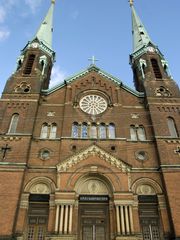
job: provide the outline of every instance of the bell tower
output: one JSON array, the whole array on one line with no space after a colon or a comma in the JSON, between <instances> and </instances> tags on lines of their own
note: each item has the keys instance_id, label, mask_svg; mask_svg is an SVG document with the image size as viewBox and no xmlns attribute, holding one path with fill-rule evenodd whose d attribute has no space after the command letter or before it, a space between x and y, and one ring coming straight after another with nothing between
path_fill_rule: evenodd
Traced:
<instances>
[{"instance_id":1,"label":"bell tower","mask_svg":"<svg viewBox=\"0 0 180 240\"><path fill-rule=\"evenodd\" d=\"M130 63L132 67L134 77L134 81L136 89L141 92L145 92L147 96L168 97L172 96L176 97L180 95L176 84L173 80L169 68L168 63L164 56L161 52L156 44L154 44L142 22L137 14L135 9L133 5L133 1L130 1L131 10L132 14L132 24L133 46L133 51L130 57Z\"/></svg>"},{"instance_id":2,"label":"bell tower","mask_svg":"<svg viewBox=\"0 0 180 240\"><path fill-rule=\"evenodd\" d=\"M51 5L46 16L42 22L37 32L31 41L29 41L22 51L20 55L17 60L17 66L15 72L11 76L7 82L5 88L3 92L3 97L8 94L8 97L12 96L19 94L39 94L42 89L47 89L49 85L50 78L51 72L55 57L55 54L52 48L53 16L54 7L55 1L51 0Z\"/></svg>"},{"instance_id":3,"label":"bell tower","mask_svg":"<svg viewBox=\"0 0 180 240\"><path fill-rule=\"evenodd\" d=\"M130 56L130 64L131 64L134 76L134 81L137 91L145 93L145 106L149 113L152 129L154 133L154 141L157 151L159 170L167 197L167 202L169 206L169 213L171 225L171 230L170 234L172 238L178 239L179 233L179 226L176 220L179 209L175 203L178 198L176 195L179 187L176 183L179 178L179 156L180 128L180 120L179 116L180 108L179 106L180 102L180 94L178 86L171 76L168 64L166 60L156 44L154 44L134 8L132 0L130 0L132 15L133 52Z\"/></svg>"}]
</instances>

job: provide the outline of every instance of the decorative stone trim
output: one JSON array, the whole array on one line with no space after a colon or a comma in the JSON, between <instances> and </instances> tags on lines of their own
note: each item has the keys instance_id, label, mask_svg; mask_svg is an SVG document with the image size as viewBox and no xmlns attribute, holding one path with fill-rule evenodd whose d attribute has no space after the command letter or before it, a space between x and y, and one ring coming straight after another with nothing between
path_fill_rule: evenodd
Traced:
<instances>
[{"instance_id":1,"label":"decorative stone trim","mask_svg":"<svg viewBox=\"0 0 180 240\"><path fill-rule=\"evenodd\" d=\"M21 137L13 136L1 136L0 138L0 142L1 140L8 141L17 141L21 140Z\"/></svg>"},{"instance_id":2,"label":"decorative stone trim","mask_svg":"<svg viewBox=\"0 0 180 240\"><path fill-rule=\"evenodd\" d=\"M153 180L149 178L141 178L137 180L133 183L132 188L133 193L140 194L146 194L144 195L149 194L147 195L161 194L162 192L162 190L158 183Z\"/></svg>"},{"instance_id":3,"label":"decorative stone trim","mask_svg":"<svg viewBox=\"0 0 180 240\"><path fill-rule=\"evenodd\" d=\"M126 164L119 159L115 157L103 150L97 146L95 145L93 145L91 146L77 154L67 159L63 162L57 165L57 168L58 172L65 172L70 168L87 158L92 155L93 156L97 156L109 163L117 168L122 170L122 172L130 172L131 168Z\"/></svg>"}]
</instances>

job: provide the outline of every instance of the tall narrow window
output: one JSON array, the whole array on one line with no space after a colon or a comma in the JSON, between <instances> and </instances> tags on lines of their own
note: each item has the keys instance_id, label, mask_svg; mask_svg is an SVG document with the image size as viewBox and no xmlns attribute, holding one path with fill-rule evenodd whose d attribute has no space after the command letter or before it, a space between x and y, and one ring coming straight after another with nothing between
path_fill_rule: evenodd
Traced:
<instances>
[{"instance_id":1,"label":"tall narrow window","mask_svg":"<svg viewBox=\"0 0 180 240\"><path fill-rule=\"evenodd\" d=\"M112 123L110 123L109 126L109 137L110 139L114 139L115 137L115 125Z\"/></svg>"},{"instance_id":2,"label":"tall narrow window","mask_svg":"<svg viewBox=\"0 0 180 240\"><path fill-rule=\"evenodd\" d=\"M106 131L106 127L104 123L101 123L99 126L99 138L104 139L107 137Z\"/></svg>"},{"instance_id":3,"label":"tall narrow window","mask_svg":"<svg viewBox=\"0 0 180 240\"><path fill-rule=\"evenodd\" d=\"M27 60L25 68L23 73L27 75L31 74L32 69L35 58L35 56L36 55L33 54L29 55L29 56Z\"/></svg>"},{"instance_id":4,"label":"tall narrow window","mask_svg":"<svg viewBox=\"0 0 180 240\"><path fill-rule=\"evenodd\" d=\"M162 79L162 75L157 61L156 59L151 59L151 62L155 76L156 78L161 79Z\"/></svg>"},{"instance_id":5,"label":"tall narrow window","mask_svg":"<svg viewBox=\"0 0 180 240\"><path fill-rule=\"evenodd\" d=\"M74 122L72 126L72 137L74 138L78 138L79 136L79 126L77 122Z\"/></svg>"},{"instance_id":6,"label":"tall narrow window","mask_svg":"<svg viewBox=\"0 0 180 240\"><path fill-rule=\"evenodd\" d=\"M175 123L174 119L170 117L168 117L167 120L169 132L171 137L177 138L178 136L178 135Z\"/></svg>"},{"instance_id":7,"label":"tall narrow window","mask_svg":"<svg viewBox=\"0 0 180 240\"><path fill-rule=\"evenodd\" d=\"M41 131L40 138L44 139L48 138L48 125L49 124L45 123L42 125Z\"/></svg>"},{"instance_id":8,"label":"tall narrow window","mask_svg":"<svg viewBox=\"0 0 180 240\"><path fill-rule=\"evenodd\" d=\"M87 123L83 123L81 127L81 137L83 138L87 138L88 136L88 128Z\"/></svg>"},{"instance_id":9,"label":"tall narrow window","mask_svg":"<svg viewBox=\"0 0 180 240\"><path fill-rule=\"evenodd\" d=\"M130 128L130 134L131 140L136 141L137 141L137 134L136 127L133 125L131 125Z\"/></svg>"},{"instance_id":10,"label":"tall narrow window","mask_svg":"<svg viewBox=\"0 0 180 240\"><path fill-rule=\"evenodd\" d=\"M140 125L137 129L137 131L138 139L142 141L146 140L146 137L144 127Z\"/></svg>"},{"instance_id":11,"label":"tall narrow window","mask_svg":"<svg viewBox=\"0 0 180 240\"><path fill-rule=\"evenodd\" d=\"M90 133L90 137L93 138L97 138L97 127L95 123L94 122L91 126Z\"/></svg>"},{"instance_id":12,"label":"tall narrow window","mask_svg":"<svg viewBox=\"0 0 180 240\"><path fill-rule=\"evenodd\" d=\"M8 133L16 133L19 119L19 114L15 113L14 115L13 113L11 120L9 128Z\"/></svg>"},{"instance_id":13,"label":"tall narrow window","mask_svg":"<svg viewBox=\"0 0 180 240\"><path fill-rule=\"evenodd\" d=\"M56 123L54 123L50 126L50 130L49 137L51 139L55 139L56 137L57 130L57 126Z\"/></svg>"}]
</instances>

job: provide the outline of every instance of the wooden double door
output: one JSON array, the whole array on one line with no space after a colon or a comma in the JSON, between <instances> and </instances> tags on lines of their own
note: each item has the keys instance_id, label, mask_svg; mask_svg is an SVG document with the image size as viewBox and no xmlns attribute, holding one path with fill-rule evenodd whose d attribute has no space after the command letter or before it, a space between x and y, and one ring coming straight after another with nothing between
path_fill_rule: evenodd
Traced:
<instances>
[{"instance_id":1,"label":"wooden double door","mask_svg":"<svg viewBox=\"0 0 180 240\"><path fill-rule=\"evenodd\" d=\"M109 240L109 215L108 204L82 204L80 205L79 218L80 219L79 226L80 226L79 233L79 239L82 240Z\"/></svg>"}]
</instances>

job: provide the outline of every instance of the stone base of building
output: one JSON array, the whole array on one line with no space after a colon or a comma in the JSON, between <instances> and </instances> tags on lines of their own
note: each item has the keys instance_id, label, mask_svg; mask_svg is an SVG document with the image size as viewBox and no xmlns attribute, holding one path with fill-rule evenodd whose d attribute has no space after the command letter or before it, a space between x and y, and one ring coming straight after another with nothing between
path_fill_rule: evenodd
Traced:
<instances>
[{"instance_id":1,"label":"stone base of building","mask_svg":"<svg viewBox=\"0 0 180 240\"><path fill-rule=\"evenodd\" d=\"M118 236L114 239L119 240L143 240L143 236L142 235L138 235L124 236L120 235L122 236Z\"/></svg>"},{"instance_id":2,"label":"stone base of building","mask_svg":"<svg viewBox=\"0 0 180 240\"><path fill-rule=\"evenodd\" d=\"M53 236L49 236L45 237L45 240L77 240L77 239L76 235L55 235Z\"/></svg>"}]
</instances>

